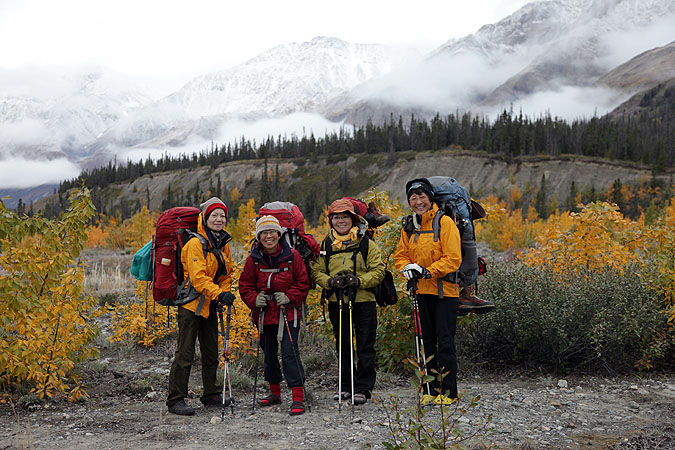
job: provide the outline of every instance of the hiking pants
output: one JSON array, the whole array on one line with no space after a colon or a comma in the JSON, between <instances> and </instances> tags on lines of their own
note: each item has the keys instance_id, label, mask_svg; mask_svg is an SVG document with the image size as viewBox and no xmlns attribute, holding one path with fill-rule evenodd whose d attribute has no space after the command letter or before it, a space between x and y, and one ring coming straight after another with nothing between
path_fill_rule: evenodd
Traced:
<instances>
[{"instance_id":1,"label":"hiking pants","mask_svg":"<svg viewBox=\"0 0 675 450\"><path fill-rule=\"evenodd\" d=\"M283 374L289 388L298 387L303 386L304 374L304 368L299 357L298 341L299 329L300 324L293 325L293 321L289 321L289 326L292 335L293 345L283 322L280 325L274 324L263 325L263 332L260 338L260 344L264 354L264 377L267 382L274 384L279 384L282 380L282 374L281 369L283 366ZM278 355L278 343L277 334L279 330L279 326L283 327L283 337L281 343L281 351L282 365L280 366Z\"/></svg>"},{"instance_id":2,"label":"hiking pants","mask_svg":"<svg viewBox=\"0 0 675 450\"><path fill-rule=\"evenodd\" d=\"M357 360L356 369L354 373L354 392L363 394L369 399L376 381L375 360L375 347L377 323L377 309L375 300L369 302L354 302L352 314L354 331L356 339L355 361ZM342 311L342 382L341 391L351 393L351 371L350 350L352 343L349 325L349 309L348 302L344 301ZM329 317L332 324L336 345L336 349L339 354L339 302L328 302Z\"/></svg>"},{"instance_id":3,"label":"hiking pants","mask_svg":"<svg viewBox=\"0 0 675 450\"><path fill-rule=\"evenodd\" d=\"M216 312L211 311L208 320L183 307L178 307L178 323L179 331L175 357L170 370L168 391L167 406L171 406L179 400L188 397L188 383L195 353L195 344L198 338L200 346L202 369L202 378L204 390L201 399L221 393L222 387L217 386L216 375L218 364L218 321Z\"/></svg>"},{"instance_id":4,"label":"hiking pants","mask_svg":"<svg viewBox=\"0 0 675 450\"><path fill-rule=\"evenodd\" d=\"M433 357L427 364L429 375L436 376L434 370L444 374L441 387L437 379L430 383L431 394L436 396L439 391L444 395L453 398L457 398L457 360L455 342L455 337L457 321L458 299L449 297L439 298L435 295L421 294L419 300L420 318L424 343L425 358Z\"/></svg>"}]
</instances>

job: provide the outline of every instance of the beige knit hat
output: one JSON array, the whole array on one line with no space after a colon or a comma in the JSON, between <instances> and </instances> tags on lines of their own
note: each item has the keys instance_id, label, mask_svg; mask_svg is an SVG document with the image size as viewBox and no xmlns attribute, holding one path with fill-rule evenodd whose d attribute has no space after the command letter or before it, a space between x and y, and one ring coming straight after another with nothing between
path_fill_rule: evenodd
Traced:
<instances>
[{"instance_id":1,"label":"beige knit hat","mask_svg":"<svg viewBox=\"0 0 675 450\"><path fill-rule=\"evenodd\" d=\"M278 220L273 216L269 215L265 215L256 220L256 229L255 231L256 237L259 241L259 236L262 231L273 230L277 231L281 236L282 232L282 229Z\"/></svg>"}]
</instances>

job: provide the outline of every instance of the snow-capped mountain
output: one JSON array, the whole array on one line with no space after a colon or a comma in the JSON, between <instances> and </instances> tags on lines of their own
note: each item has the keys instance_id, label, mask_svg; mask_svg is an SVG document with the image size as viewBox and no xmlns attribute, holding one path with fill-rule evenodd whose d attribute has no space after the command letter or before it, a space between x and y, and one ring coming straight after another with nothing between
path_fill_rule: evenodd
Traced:
<instances>
[{"instance_id":1,"label":"snow-capped mountain","mask_svg":"<svg viewBox=\"0 0 675 450\"><path fill-rule=\"evenodd\" d=\"M477 32L459 39L452 39L448 41L432 53L431 57L450 57L466 54L482 54L491 64L499 64L505 57L519 54L527 57L527 53L534 53L541 47L566 35L572 27L573 23L582 15L585 7L592 0L551 0L549 1L537 1L527 4L509 16L494 24L487 24L481 27Z\"/></svg>"},{"instance_id":2,"label":"snow-capped mountain","mask_svg":"<svg viewBox=\"0 0 675 450\"><path fill-rule=\"evenodd\" d=\"M312 112L320 105L360 84L390 71L400 56L383 45L352 44L333 37L317 37L308 42L284 44L273 48L242 64L217 72L196 77L176 92L154 103L136 111L113 126L100 138L87 147L89 154L136 146L140 148L185 145L195 139L203 141L218 140L220 128L229 121L238 120L250 122L266 118L282 117L296 112Z\"/></svg>"},{"instance_id":3,"label":"snow-capped mountain","mask_svg":"<svg viewBox=\"0 0 675 450\"><path fill-rule=\"evenodd\" d=\"M558 102L572 105L569 109L576 108L574 95L581 97L577 103L577 117L593 111L596 106L611 109L627 97L628 93L587 92L602 75L640 53L672 41L675 22L675 0L539 0L528 4L496 23L484 25L477 32L458 39L451 39L432 52L416 66L393 72L367 85L363 85L327 103L321 112L328 117L354 123L365 123L375 110L375 116L388 117L389 112L414 115L430 118L438 112L443 114L469 110L491 114L494 110L527 101L525 113L540 114L547 110L563 115L573 114L555 107Z\"/></svg>"},{"instance_id":4,"label":"snow-capped mountain","mask_svg":"<svg viewBox=\"0 0 675 450\"><path fill-rule=\"evenodd\" d=\"M382 75L392 70L393 56L384 46L376 45L351 44L337 38L325 37L316 37L309 42L284 44L271 49L245 63L229 69L195 78L178 91L162 100L163 104L176 105L194 117L224 114L239 114L262 113L272 116L304 111L311 111L331 98L368 80Z\"/></svg>"},{"instance_id":5,"label":"snow-capped mountain","mask_svg":"<svg viewBox=\"0 0 675 450\"><path fill-rule=\"evenodd\" d=\"M73 160L86 156L86 145L95 140L103 133L131 111L151 101L150 97L139 90L130 88L128 84L113 74L104 72L99 69L74 75L65 73L43 75L42 82L37 88L29 92L14 89L11 82L6 84L0 97L0 159L11 156L32 159L66 157Z\"/></svg>"},{"instance_id":6,"label":"snow-capped mountain","mask_svg":"<svg viewBox=\"0 0 675 450\"><path fill-rule=\"evenodd\" d=\"M575 0L566 4L575 6L568 16L571 21L561 25L563 32L558 36L548 33L544 36L553 38L545 42L536 56L529 64L498 87L483 100L483 104L507 103L536 92L558 89L562 86L590 86L601 76L625 60L615 58L617 46L632 44L622 41L649 31L648 27L660 22L670 23L671 31L675 28L675 0ZM557 7L551 23L558 23L560 8ZM549 2L541 2L541 6L550 7ZM649 43L642 51L655 45Z\"/></svg>"}]
</instances>

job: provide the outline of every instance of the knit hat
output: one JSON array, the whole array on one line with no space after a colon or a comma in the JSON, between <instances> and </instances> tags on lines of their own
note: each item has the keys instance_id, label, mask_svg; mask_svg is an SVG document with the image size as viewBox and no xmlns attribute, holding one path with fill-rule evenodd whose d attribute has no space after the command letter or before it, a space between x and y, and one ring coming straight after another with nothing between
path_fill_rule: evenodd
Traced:
<instances>
[{"instance_id":1,"label":"knit hat","mask_svg":"<svg viewBox=\"0 0 675 450\"><path fill-rule=\"evenodd\" d=\"M358 221L358 218L353 205L350 201L344 198L336 200L328 207L328 213L329 217L339 213L345 212L349 214L355 222Z\"/></svg>"},{"instance_id":2,"label":"knit hat","mask_svg":"<svg viewBox=\"0 0 675 450\"><path fill-rule=\"evenodd\" d=\"M224 210L226 217L228 216L228 210L224 203L217 197L213 197L201 204L200 203L200 207L205 223L211 213L216 209L220 208Z\"/></svg>"},{"instance_id":3,"label":"knit hat","mask_svg":"<svg viewBox=\"0 0 675 450\"><path fill-rule=\"evenodd\" d=\"M412 180L411 180L406 183L406 197L408 202L414 191L419 190L423 191L429 198L432 202L434 198L433 187L427 178L417 178Z\"/></svg>"},{"instance_id":4,"label":"knit hat","mask_svg":"<svg viewBox=\"0 0 675 450\"><path fill-rule=\"evenodd\" d=\"M277 231L281 236L282 232L282 229L278 220L273 216L269 215L265 215L256 220L256 224L255 235L258 240L261 232L269 230L273 230Z\"/></svg>"}]
</instances>

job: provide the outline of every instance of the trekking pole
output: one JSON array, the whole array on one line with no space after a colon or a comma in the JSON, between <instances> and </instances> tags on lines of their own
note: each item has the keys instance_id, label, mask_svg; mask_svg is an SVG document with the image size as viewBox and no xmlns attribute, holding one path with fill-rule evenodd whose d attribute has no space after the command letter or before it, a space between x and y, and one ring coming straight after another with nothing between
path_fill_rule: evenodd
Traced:
<instances>
[{"instance_id":1,"label":"trekking pole","mask_svg":"<svg viewBox=\"0 0 675 450\"><path fill-rule=\"evenodd\" d=\"M264 322L263 320L264 314L264 308L260 306L259 310L259 314L257 340L256 359L254 379L253 399L252 406L252 410L251 414L255 413L256 398L257 390L257 384L259 368L259 355L261 344L261 336L263 331L262 327Z\"/></svg>"},{"instance_id":2,"label":"trekking pole","mask_svg":"<svg viewBox=\"0 0 675 450\"><path fill-rule=\"evenodd\" d=\"M338 308L339 312L339 320L338 343L338 407L338 412L341 413L342 397L341 385L342 377L342 322L343 300L343 289L336 289L336 294L339 304Z\"/></svg>"},{"instance_id":3,"label":"trekking pole","mask_svg":"<svg viewBox=\"0 0 675 450\"><path fill-rule=\"evenodd\" d=\"M226 316L226 325L224 324L222 306L218 304L218 311L221 333L225 340L223 357L224 359L224 370L223 385L221 409L221 421L224 421L225 411L226 406L225 401L226 386L229 391L229 398L231 410L231 414L234 414L234 399L232 395L232 390L229 369L229 336L231 317L231 310L232 306L228 305Z\"/></svg>"},{"instance_id":4,"label":"trekking pole","mask_svg":"<svg viewBox=\"0 0 675 450\"><path fill-rule=\"evenodd\" d=\"M355 300L356 294L356 288L351 288L349 292L349 339L350 354L351 386L351 407L352 421L354 417L354 406L355 408L354 397L355 394L354 389L354 359L353 336L353 318L352 314L353 310L353 304Z\"/></svg>"},{"instance_id":5,"label":"trekking pole","mask_svg":"<svg viewBox=\"0 0 675 450\"><path fill-rule=\"evenodd\" d=\"M422 380L427 374L427 368L421 322L419 308L419 302L417 290L417 283L418 279L415 277L408 280L408 288L411 292L413 308L414 329L416 350L416 354L418 366L422 371ZM426 382L427 395L431 398L430 384Z\"/></svg>"},{"instance_id":6,"label":"trekking pole","mask_svg":"<svg viewBox=\"0 0 675 450\"><path fill-rule=\"evenodd\" d=\"M293 350L293 354L297 365L298 373L301 378L303 393L305 392L305 378L300 364L299 349L296 349L295 343L293 340L289 324L287 317L287 312L285 306L281 306L282 311L286 329L288 333L290 342ZM308 409L311 413L311 406L309 401L307 403ZM296 310L296 316L297 314L297 308Z\"/></svg>"}]
</instances>

